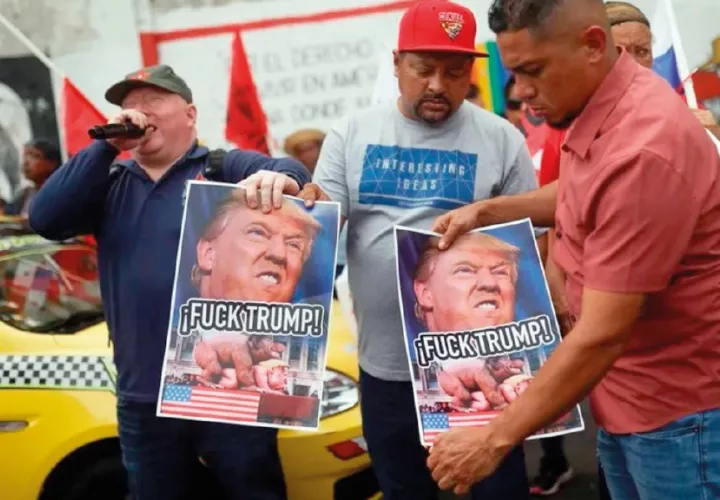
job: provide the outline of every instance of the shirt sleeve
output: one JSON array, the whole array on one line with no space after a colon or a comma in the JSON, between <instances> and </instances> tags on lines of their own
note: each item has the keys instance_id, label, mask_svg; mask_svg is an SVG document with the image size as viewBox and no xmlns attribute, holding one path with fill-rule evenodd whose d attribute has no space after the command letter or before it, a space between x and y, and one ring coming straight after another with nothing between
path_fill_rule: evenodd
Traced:
<instances>
[{"instance_id":1,"label":"shirt sleeve","mask_svg":"<svg viewBox=\"0 0 720 500\"><path fill-rule=\"evenodd\" d=\"M341 214L344 218L348 218L349 206L349 198L346 171L346 153L347 121L342 124L331 129L324 140L314 174L314 181L332 200L341 204Z\"/></svg>"},{"instance_id":2,"label":"shirt sleeve","mask_svg":"<svg viewBox=\"0 0 720 500\"><path fill-rule=\"evenodd\" d=\"M605 167L595 180L586 202L585 242L583 258L584 284L588 288L611 292L632 293L648 293L662 290L667 287L688 247L698 215L691 187L673 167L651 153L641 152L613 166Z\"/></svg>"},{"instance_id":3,"label":"shirt sleeve","mask_svg":"<svg viewBox=\"0 0 720 500\"><path fill-rule=\"evenodd\" d=\"M110 169L119 152L115 147L105 141L93 141L90 145L80 151L50 176L33 199L29 211L29 224L32 229L44 238L52 240L60 240L79 235L92 234L96 231L104 214L104 206L110 182Z\"/></svg>"}]
</instances>

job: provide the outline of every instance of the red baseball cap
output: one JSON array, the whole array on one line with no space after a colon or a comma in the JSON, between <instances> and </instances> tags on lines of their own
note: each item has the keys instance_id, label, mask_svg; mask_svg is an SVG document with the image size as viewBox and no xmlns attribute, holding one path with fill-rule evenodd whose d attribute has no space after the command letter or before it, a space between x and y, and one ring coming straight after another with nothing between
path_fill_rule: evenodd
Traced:
<instances>
[{"instance_id":1,"label":"red baseball cap","mask_svg":"<svg viewBox=\"0 0 720 500\"><path fill-rule=\"evenodd\" d=\"M447 0L419 0L405 12L400 22L398 45L398 52L446 52L466 54L478 57L489 57L486 53L478 52L475 47L475 40L477 27L474 15L470 9Z\"/></svg>"}]
</instances>

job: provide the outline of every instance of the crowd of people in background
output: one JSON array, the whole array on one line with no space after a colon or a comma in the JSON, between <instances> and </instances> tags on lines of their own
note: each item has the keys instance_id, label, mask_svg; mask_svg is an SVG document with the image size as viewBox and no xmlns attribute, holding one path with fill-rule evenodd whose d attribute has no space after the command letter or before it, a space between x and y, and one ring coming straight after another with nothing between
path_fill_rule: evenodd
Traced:
<instances>
[{"instance_id":1,"label":"crowd of people in background","mask_svg":"<svg viewBox=\"0 0 720 500\"><path fill-rule=\"evenodd\" d=\"M22 172L28 184L21 186L12 199L8 200L0 200L0 215L27 217L30 205L35 195L52 173L59 168L62 163L62 157L58 145L48 140L39 138L31 141L24 145L22 160Z\"/></svg>"}]
</instances>

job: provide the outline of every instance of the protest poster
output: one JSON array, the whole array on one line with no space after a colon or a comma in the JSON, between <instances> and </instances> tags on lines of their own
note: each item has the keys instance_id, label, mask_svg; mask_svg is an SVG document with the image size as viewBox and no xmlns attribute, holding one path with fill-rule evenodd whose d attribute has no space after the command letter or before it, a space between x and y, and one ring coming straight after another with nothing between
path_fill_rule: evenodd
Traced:
<instances>
[{"instance_id":1,"label":"protest poster","mask_svg":"<svg viewBox=\"0 0 720 500\"><path fill-rule=\"evenodd\" d=\"M338 203L320 202L309 211L300 199L284 195L282 207L266 213L247 206L242 188L235 185L191 180L187 187L173 293L171 314L157 412L158 416L277 428L318 429L327 354L327 344L333 292L340 210Z\"/></svg>"},{"instance_id":2,"label":"protest poster","mask_svg":"<svg viewBox=\"0 0 720 500\"><path fill-rule=\"evenodd\" d=\"M448 250L438 251L438 234L399 226L395 228L398 286L407 354L412 376L420 436L423 444L428 447L439 434L452 428L483 426L496 416L532 383L533 377L561 341L560 334L530 220L520 221L479 229L460 236ZM535 434L531 439L582 431L584 427L581 409L577 406L552 425Z\"/></svg>"}]
</instances>

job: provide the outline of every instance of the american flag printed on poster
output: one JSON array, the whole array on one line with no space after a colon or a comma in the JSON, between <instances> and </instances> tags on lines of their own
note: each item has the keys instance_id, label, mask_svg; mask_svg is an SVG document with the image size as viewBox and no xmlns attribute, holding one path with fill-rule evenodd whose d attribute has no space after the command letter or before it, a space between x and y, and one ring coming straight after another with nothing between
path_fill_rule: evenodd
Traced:
<instances>
[{"instance_id":1,"label":"american flag printed on poster","mask_svg":"<svg viewBox=\"0 0 720 500\"><path fill-rule=\"evenodd\" d=\"M213 388L201 386L191 386L170 384L165 386L161 406L161 414L167 416L179 416L201 420L206 419L222 420L229 422L257 422L261 394L256 392Z\"/></svg>"},{"instance_id":2,"label":"american flag printed on poster","mask_svg":"<svg viewBox=\"0 0 720 500\"><path fill-rule=\"evenodd\" d=\"M426 443L432 443L438 435L450 429L462 427L480 427L485 425L499 414L499 411L486 411L482 412L462 412L440 413L421 413L423 440Z\"/></svg>"}]
</instances>

